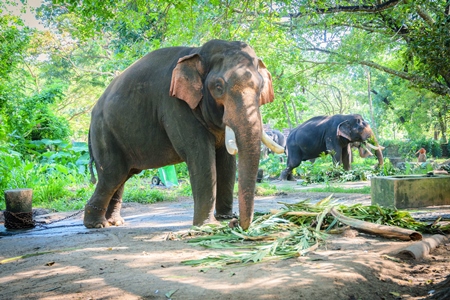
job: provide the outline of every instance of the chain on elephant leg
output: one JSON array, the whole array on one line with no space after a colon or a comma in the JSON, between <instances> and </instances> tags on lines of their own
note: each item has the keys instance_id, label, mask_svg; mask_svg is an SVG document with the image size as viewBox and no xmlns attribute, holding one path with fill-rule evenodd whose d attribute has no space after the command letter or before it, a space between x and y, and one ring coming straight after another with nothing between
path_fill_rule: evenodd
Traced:
<instances>
[{"instance_id":1,"label":"chain on elephant leg","mask_svg":"<svg viewBox=\"0 0 450 300\"><path fill-rule=\"evenodd\" d=\"M119 226L124 224L124 219L120 216L120 212L122 205L122 199L118 198L112 198L109 204L106 212L106 216L105 216L108 222L112 225Z\"/></svg>"}]
</instances>

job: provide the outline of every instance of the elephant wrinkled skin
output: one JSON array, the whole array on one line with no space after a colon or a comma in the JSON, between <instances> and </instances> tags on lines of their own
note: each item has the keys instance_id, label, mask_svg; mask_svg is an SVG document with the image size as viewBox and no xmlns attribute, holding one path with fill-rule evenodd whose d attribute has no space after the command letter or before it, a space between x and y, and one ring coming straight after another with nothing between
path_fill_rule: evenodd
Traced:
<instances>
[{"instance_id":1,"label":"elephant wrinkled skin","mask_svg":"<svg viewBox=\"0 0 450 300\"><path fill-rule=\"evenodd\" d=\"M314 159L320 156L321 153L331 153L335 162L339 162L343 164L345 170L350 170L352 157L351 146L358 146L361 157L365 157L371 154L367 148L362 148L368 139L374 139L376 146L375 155L377 156L379 165L383 165L383 158L382 151L383 147L379 146L374 134L368 123L358 114L343 115L340 114L331 116L317 116L308 120L291 131L288 137L286 146L288 155L287 166L282 172L280 176L280 180L292 179L292 170L298 166L303 161Z\"/></svg>"},{"instance_id":2,"label":"elephant wrinkled skin","mask_svg":"<svg viewBox=\"0 0 450 300\"><path fill-rule=\"evenodd\" d=\"M124 221L120 215L120 211L125 182L133 175L145 169L156 168L185 161L189 172L194 201L193 225L217 222L214 215L232 216L233 189L236 175L236 158L228 153L225 144L225 127L230 128L236 140L231 142L233 151L239 150L238 179L239 185L239 210L241 227L247 230L253 216L255 182L258 168L262 128L259 106L273 101L274 96L270 74L263 63L256 55L253 49L244 43L212 40L199 47L176 47L159 49L148 54L133 64L112 81L98 101L92 112L89 136L89 146L91 159L95 164L98 180L94 193L85 207L84 225L89 228L104 227L111 225L121 225Z\"/></svg>"}]
</instances>

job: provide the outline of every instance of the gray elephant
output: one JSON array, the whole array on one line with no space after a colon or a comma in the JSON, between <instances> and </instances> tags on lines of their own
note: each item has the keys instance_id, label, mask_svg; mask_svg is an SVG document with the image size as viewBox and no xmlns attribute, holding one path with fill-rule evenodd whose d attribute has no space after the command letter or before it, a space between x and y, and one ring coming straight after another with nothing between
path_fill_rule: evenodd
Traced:
<instances>
[{"instance_id":1,"label":"gray elephant","mask_svg":"<svg viewBox=\"0 0 450 300\"><path fill-rule=\"evenodd\" d=\"M268 137L274 141L274 142L280 146L280 147L285 148L286 144L286 138L283 133L275 129L271 129L265 131ZM269 154L274 153L270 148L263 146L262 155L263 158L267 158Z\"/></svg>"},{"instance_id":2,"label":"gray elephant","mask_svg":"<svg viewBox=\"0 0 450 300\"><path fill-rule=\"evenodd\" d=\"M274 97L271 76L263 63L256 55L253 49L244 43L212 40L199 47L176 47L159 49L148 54L133 64L112 81L98 101L92 111L89 135L89 147L91 158L91 175L93 162L97 170L98 183L92 196L85 206L84 225L89 228L98 228L113 225L121 225L124 221L120 214L124 184L131 176L149 168L157 168L185 161L189 172L194 201L193 225L217 222L214 215L232 217L233 190L236 173L236 159L234 155L239 149L239 163L238 170L240 227L247 229L253 217L255 183L258 168L261 140L271 143L262 133L262 125L259 106L273 101ZM272 142L271 147L277 147Z\"/></svg>"},{"instance_id":3,"label":"gray elephant","mask_svg":"<svg viewBox=\"0 0 450 300\"><path fill-rule=\"evenodd\" d=\"M287 143L286 147L288 156L287 166L282 172L280 176L281 180L292 180L292 170L301 164L301 162L319 157L321 153L331 153L335 162L339 162L343 164L345 170L350 170L352 157L351 148L353 144L360 147L360 155L364 157L372 154L365 146L365 144L373 148L378 159L379 165L383 165L383 158L382 151L383 147L379 146L374 134L368 123L358 114L343 115L340 114L331 116L319 116L311 118L291 131L287 139ZM368 140L373 140L375 145L368 143Z\"/></svg>"}]
</instances>

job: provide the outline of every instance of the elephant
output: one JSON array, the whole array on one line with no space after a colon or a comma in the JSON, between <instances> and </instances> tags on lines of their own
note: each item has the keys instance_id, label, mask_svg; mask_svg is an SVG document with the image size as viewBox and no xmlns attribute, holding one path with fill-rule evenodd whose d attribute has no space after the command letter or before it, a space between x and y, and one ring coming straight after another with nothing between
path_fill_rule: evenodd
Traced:
<instances>
[{"instance_id":1,"label":"elephant","mask_svg":"<svg viewBox=\"0 0 450 300\"><path fill-rule=\"evenodd\" d=\"M275 129L271 129L266 131L267 136L270 138L277 144L281 147L285 148L286 144L286 138L283 133ZM267 158L268 155L273 152L270 148L266 147L263 146L262 155L262 157Z\"/></svg>"},{"instance_id":2,"label":"elephant","mask_svg":"<svg viewBox=\"0 0 450 300\"><path fill-rule=\"evenodd\" d=\"M99 98L92 111L88 139L90 158L91 181L96 181L92 166L95 165L98 181L93 194L85 206L84 225L88 228L101 228L113 225L122 225L124 221L120 214L125 183L129 178L143 170L186 162L189 173L194 202L193 224L218 223L216 216L231 218L233 214L233 189L238 168L238 181L239 225L244 229L248 228L253 218L255 184L258 168L261 139L276 151L281 151L263 132L259 106L272 102L274 98L271 75L264 64L247 44L237 41L212 40L199 47L176 47L162 48L151 52L135 62L114 79ZM237 167L235 154L239 151L239 163Z\"/></svg>"},{"instance_id":3,"label":"elephant","mask_svg":"<svg viewBox=\"0 0 450 300\"><path fill-rule=\"evenodd\" d=\"M383 147L379 146L374 134L368 123L358 114L350 114L348 115L338 114L331 116L317 116L308 120L292 130L288 136L286 148L288 157L287 162L287 166L282 172L279 178L281 180L292 180L292 170L298 166L303 161L314 159L318 157L322 152L332 154L334 161L343 164L345 170L350 170L352 157L351 149L352 145L360 147L360 156L365 157L372 153L365 147L365 143L374 149L377 157L379 165L383 165L383 157L382 153ZM376 145L372 145L366 141L370 140L374 140Z\"/></svg>"}]
</instances>

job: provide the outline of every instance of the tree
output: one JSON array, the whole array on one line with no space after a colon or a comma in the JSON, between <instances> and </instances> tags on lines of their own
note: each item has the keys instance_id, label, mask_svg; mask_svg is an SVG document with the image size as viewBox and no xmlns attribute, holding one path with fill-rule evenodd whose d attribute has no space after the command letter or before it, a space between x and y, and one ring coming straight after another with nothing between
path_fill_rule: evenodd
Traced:
<instances>
[{"instance_id":1,"label":"tree","mask_svg":"<svg viewBox=\"0 0 450 300\"><path fill-rule=\"evenodd\" d=\"M317 53L317 58L327 55L319 63L356 65L357 64L369 67L407 81L411 87L417 90L425 89L439 96L431 97L428 103L435 110L441 112L441 119L449 120L448 104L450 93L450 70L441 67L449 64L450 57L449 14L449 1L403 1L387 0L385 1L360 1L355 5L353 1L298 1L290 1L283 7L284 11L290 13L290 27L298 36L312 33L315 37L315 42L310 41L310 47L303 46L304 51L313 51ZM447 128L439 128L445 138ZM337 39L325 41L330 36L338 37ZM440 126L445 126L446 122L438 122ZM318 35L323 35L323 39L317 39ZM447 104L442 106L442 101ZM412 102L410 107L415 107Z\"/></svg>"},{"instance_id":2,"label":"tree","mask_svg":"<svg viewBox=\"0 0 450 300\"><path fill-rule=\"evenodd\" d=\"M42 43L41 47L49 56L48 65L42 64L40 70L53 80L63 78L70 83L64 100L58 107L58 111L72 121L81 135L89 119L88 112L104 88L113 77L147 52L161 47L179 45L198 46L213 38L248 41L271 70L277 102L263 107L264 121L278 128L294 127L313 115L358 112L370 120L370 109L367 90L367 73L370 68L372 88L382 94L392 92L389 100L393 108L398 105L404 109L390 109L374 97L374 128L384 122L385 114L404 118L398 129L428 131L435 126L445 141L449 117L448 108L449 95L448 74L439 66L448 65L448 4L444 1L412 1L376 0L359 1L356 6L354 1L314 1L300 0L266 1L251 0L245 1L177 1L120 0L110 1L45 0L38 13L51 30L52 43ZM425 99L430 108L407 114L416 105L401 94L408 94L415 89L415 98ZM385 86L378 85L382 73L390 77ZM429 113L434 122L421 123ZM430 93L437 96L420 97L420 93ZM401 85L403 91L391 85ZM420 122L423 126L412 126Z\"/></svg>"}]
</instances>

